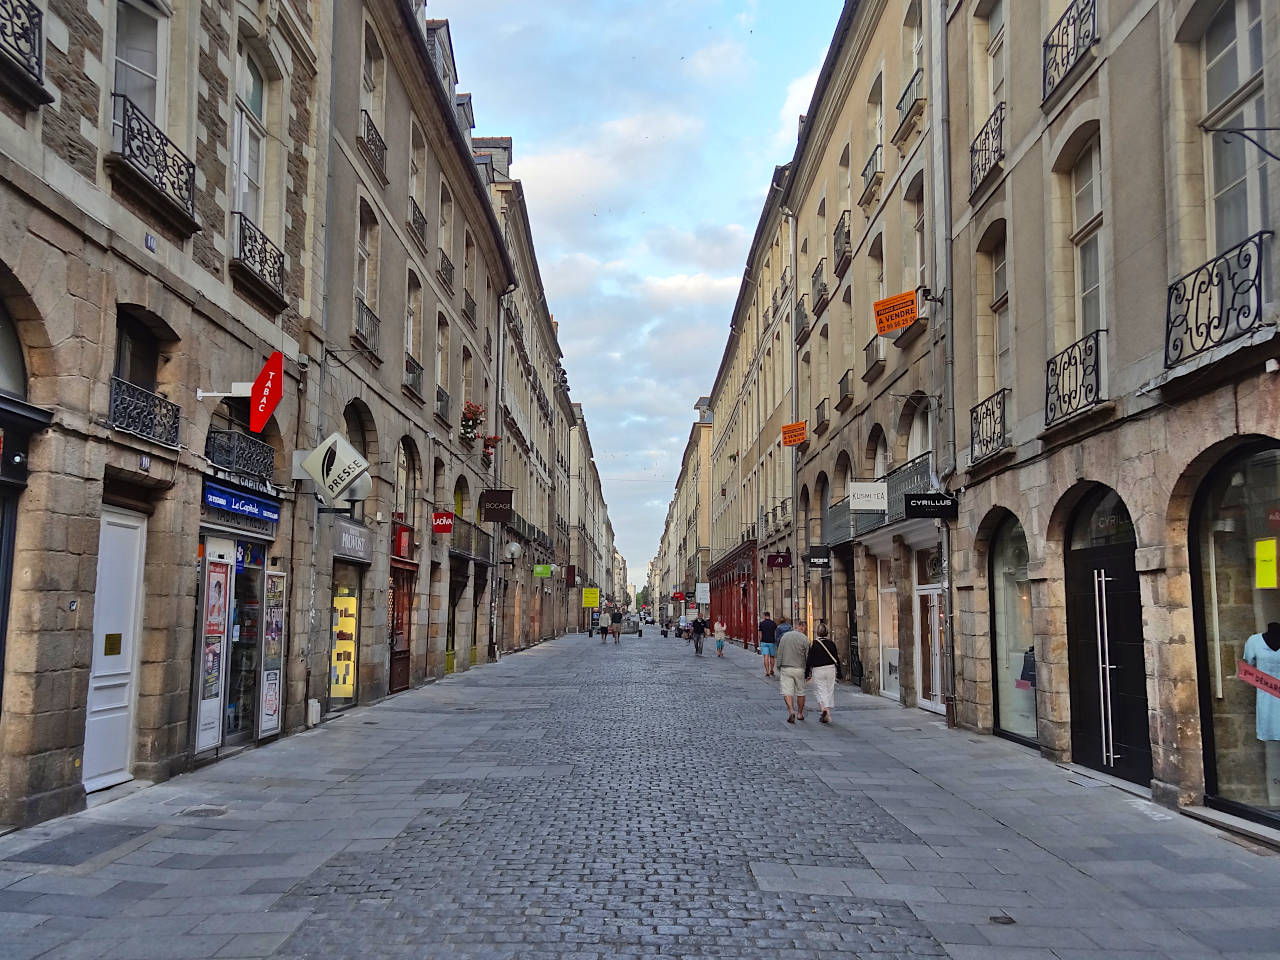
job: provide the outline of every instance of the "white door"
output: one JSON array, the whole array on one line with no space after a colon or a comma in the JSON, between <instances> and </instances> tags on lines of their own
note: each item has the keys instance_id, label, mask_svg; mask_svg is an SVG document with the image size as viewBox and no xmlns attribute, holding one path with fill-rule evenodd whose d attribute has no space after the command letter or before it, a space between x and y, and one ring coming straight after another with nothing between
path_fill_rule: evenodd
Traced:
<instances>
[{"instance_id":1,"label":"white door","mask_svg":"<svg viewBox=\"0 0 1280 960\"><path fill-rule=\"evenodd\" d=\"M937 712L945 712L942 690L942 613L941 592L936 590L917 592L916 642L917 686L917 701L919 706Z\"/></svg>"},{"instance_id":2,"label":"white door","mask_svg":"<svg viewBox=\"0 0 1280 960\"><path fill-rule=\"evenodd\" d=\"M93 630L93 653L87 705L83 765L83 780L86 791L99 790L130 779L133 712L141 623L146 522L145 516L104 506L101 520Z\"/></svg>"}]
</instances>

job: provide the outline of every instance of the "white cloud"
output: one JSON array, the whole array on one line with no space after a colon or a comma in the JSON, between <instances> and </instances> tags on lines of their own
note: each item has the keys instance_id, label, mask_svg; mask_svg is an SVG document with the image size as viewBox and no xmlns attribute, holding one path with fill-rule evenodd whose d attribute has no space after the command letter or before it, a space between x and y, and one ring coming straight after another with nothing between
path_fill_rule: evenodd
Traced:
<instances>
[{"instance_id":1,"label":"white cloud","mask_svg":"<svg viewBox=\"0 0 1280 960\"><path fill-rule=\"evenodd\" d=\"M706 82L720 81L739 77L749 70L750 62L745 45L737 40L729 38L702 47L683 61L683 72L691 78Z\"/></svg>"},{"instance_id":2,"label":"white cloud","mask_svg":"<svg viewBox=\"0 0 1280 960\"><path fill-rule=\"evenodd\" d=\"M815 88L820 66L814 68L788 82L785 100L779 112L779 125L774 136L775 149L787 151L788 155L794 150L797 137L799 116L807 110Z\"/></svg>"},{"instance_id":3,"label":"white cloud","mask_svg":"<svg viewBox=\"0 0 1280 960\"><path fill-rule=\"evenodd\" d=\"M712 277L702 272L693 275L681 274L660 277L654 276L644 278L643 287L648 296L659 305L673 305L685 303L704 304L723 303L730 307L741 282L736 276Z\"/></svg>"},{"instance_id":4,"label":"white cloud","mask_svg":"<svg viewBox=\"0 0 1280 960\"><path fill-rule=\"evenodd\" d=\"M751 237L747 230L739 224L701 224L690 230L667 226L650 231L645 238L645 248L650 252L674 264L695 266L709 272L725 273L739 268L744 264Z\"/></svg>"}]
</instances>

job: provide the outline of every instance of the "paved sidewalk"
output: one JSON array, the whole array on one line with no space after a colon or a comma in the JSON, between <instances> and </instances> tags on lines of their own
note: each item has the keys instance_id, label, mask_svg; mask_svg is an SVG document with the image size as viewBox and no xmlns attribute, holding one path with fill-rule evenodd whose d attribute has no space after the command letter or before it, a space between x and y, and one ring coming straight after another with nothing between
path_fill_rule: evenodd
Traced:
<instances>
[{"instance_id":1,"label":"paved sidewalk","mask_svg":"<svg viewBox=\"0 0 1280 960\"><path fill-rule=\"evenodd\" d=\"M618 646L570 636L355 712L318 728L64 819L0 838L0 958L445 958L766 957L782 960L816 957L1101 958L1280 957L1280 857L1051 763L1013 743L945 729L939 717L841 689L834 726L787 724L775 681L762 679L757 655L731 646L721 660L651 631Z\"/></svg>"}]
</instances>

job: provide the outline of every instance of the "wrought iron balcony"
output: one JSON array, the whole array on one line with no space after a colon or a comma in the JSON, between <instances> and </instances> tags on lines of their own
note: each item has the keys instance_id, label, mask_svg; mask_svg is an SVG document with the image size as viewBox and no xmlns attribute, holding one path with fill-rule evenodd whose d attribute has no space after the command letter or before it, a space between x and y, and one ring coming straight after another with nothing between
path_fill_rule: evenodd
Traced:
<instances>
[{"instance_id":1,"label":"wrought iron balcony","mask_svg":"<svg viewBox=\"0 0 1280 960\"><path fill-rule=\"evenodd\" d=\"M195 165L130 98L122 94L113 94L114 118L114 151L123 163L142 178L151 188L180 209L190 221L195 222Z\"/></svg>"},{"instance_id":2,"label":"wrought iron balcony","mask_svg":"<svg viewBox=\"0 0 1280 960\"><path fill-rule=\"evenodd\" d=\"M811 299L815 318L820 316L827 303L829 293L825 275L826 259L822 258L818 263L811 277Z\"/></svg>"},{"instance_id":3,"label":"wrought iron balcony","mask_svg":"<svg viewBox=\"0 0 1280 960\"><path fill-rule=\"evenodd\" d=\"M386 176L386 161L387 147L372 117L367 110L362 109L359 142L366 149L377 173L385 180Z\"/></svg>"},{"instance_id":4,"label":"wrought iron balcony","mask_svg":"<svg viewBox=\"0 0 1280 960\"><path fill-rule=\"evenodd\" d=\"M425 247L428 241L427 234L427 219L414 198L409 199L409 226L416 239Z\"/></svg>"},{"instance_id":5,"label":"wrought iron balcony","mask_svg":"<svg viewBox=\"0 0 1280 960\"><path fill-rule=\"evenodd\" d=\"M820 433L826 430L830 423L829 408L829 401L825 398L820 401L815 410L814 425L814 433Z\"/></svg>"},{"instance_id":6,"label":"wrought iron balcony","mask_svg":"<svg viewBox=\"0 0 1280 960\"><path fill-rule=\"evenodd\" d=\"M803 295L797 300L793 322L793 331L796 342L801 342L808 332L810 320L806 302L806 296Z\"/></svg>"},{"instance_id":7,"label":"wrought iron balcony","mask_svg":"<svg viewBox=\"0 0 1280 960\"><path fill-rule=\"evenodd\" d=\"M487 358L492 356L493 344L493 338L491 329L486 328L485 332L484 353Z\"/></svg>"},{"instance_id":8,"label":"wrought iron balcony","mask_svg":"<svg viewBox=\"0 0 1280 960\"><path fill-rule=\"evenodd\" d=\"M842 410L851 405L854 399L854 371L850 369L840 378L839 385L839 395L836 404L837 409Z\"/></svg>"},{"instance_id":9,"label":"wrought iron balcony","mask_svg":"<svg viewBox=\"0 0 1280 960\"><path fill-rule=\"evenodd\" d=\"M37 86L43 83L43 13L36 5L28 0L0 0L0 51L12 59Z\"/></svg>"},{"instance_id":10,"label":"wrought iron balcony","mask_svg":"<svg viewBox=\"0 0 1280 960\"><path fill-rule=\"evenodd\" d=\"M450 396L444 387L437 385L435 411L436 415L449 422L450 417Z\"/></svg>"},{"instance_id":11,"label":"wrought iron balcony","mask_svg":"<svg viewBox=\"0 0 1280 960\"><path fill-rule=\"evenodd\" d=\"M883 150L881 144L876 144L862 170L863 190L859 200L859 205L864 206L871 203L876 199L884 175Z\"/></svg>"},{"instance_id":12,"label":"wrought iron balcony","mask_svg":"<svg viewBox=\"0 0 1280 960\"><path fill-rule=\"evenodd\" d=\"M492 539L490 535L475 524L461 517L455 516L449 543L449 549L473 558L486 561L490 560Z\"/></svg>"},{"instance_id":13,"label":"wrought iron balcony","mask_svg":"<svg viewBox=\"0 0 1280 960\"><path fill-rule=\"evenodd\" d=\"M368 352L376 356L379 352L380 340L380 320L376 314L368 305L362 296L356 295L355 321L353 339Z\"/></svg>"},{"instance_id":14,"label":"wrought iron balcony","mask_svg":"<svg viewBox=\"0 0 1280 960\"><path fill-rule=\"evenodd\" d=\"M1043 99L1047 100L1094 43L1098 42L1097 15L1097 0L1072 0L1063 14L1047 35L1043 45Z\"/></svg>"},{"instance_id":15,"label":"wrought iron balcony","mask_svg":"<svg viewBox=\"0 0 1280 960\"><path fill-rule=\"evenodd\" d=\"M285 279L284 254L248 216L241 212L235 212L233 224L235 235L235 255L233 260L268 287L273 293L283 300L285 295Z\"/></svg>"},{"instance_id":16,"label":"wrought iron balcony","mask_svg":"<svg viewBox=\"0 0 1280 960\"><path fill-rule=\"evenodd\" d=\"M454 271L454 266L451 260L447 255L443 248L439 250L438 273L440 279L451 293L453 289Z\"/></svg>"},{"instance_id":17,"label":"wrought iron balcony","mask_svg":"<svg viewBox=\"0 0 1280 960\"><path fill-rule=\"evenodd\" d=\"M910 494L926 493L932 489L932 452L930 451L911 460L886 474L885 481L887 485L888 507L885 521L891 523L905 518L905 495Z\"/></svg>"},{"instance_id":18,"label":"wrought iron balcony","mask_svg":"<svg viewBox=\"0 0 1280 960\"><path fill-rule=\"evenodd\" d=\"M163 397L118 377L112 377L109 414L110 423L114 428L140 436L166 446L175 448L179 447L180 407Z\"/></svg>"},{"instance_id":19,"label":"wrought iron balcony","mask_svg":"<svg viewBox=\"0 0 1280 960\"><path fill-rule=\"evenodd\" d=\"M850 227L850 211L844 210L833 233L833 245L835 265L834 272L837 277L842 276L845 270L849 266L852 257Z\"/></svg>"},{"instance_id":20,"label":"wrought iron balcony","mask_svg":"<svg viewBox=\"0 0 1280 960\"><path fill-rule=\"evenodd\" d=\"M975 194L1004 157L1003 127L1006 105L1002 100L996 107L972 143L970 148L971 168L971 194Z\"/></svg>"},{"instance_id":21,"label":"wrought iron balcony","mask_svg":"<svg viewBox=\"0 0 1280 960\"><path fill-rule=\"evenodd\" d=\"M419 397L423 397L423 365L407 351L405 357L405 372L403 385Z\"/></svg>"},{"instance_id":22,"label":"wrought iron balcony","mask_svg":"<svg viewBox=\"0 0 1280 960\"><path fill-rule=\"evenodd\" d=\"M1090 408L1104 399L1104 382L1105 366L1103 354L1103 330L1092 332L1051 358L1047 364L1045 414L1045 425L1049 426Z\"/></svg>"},{"instance_id":23,"label":"wrought iron balcony","mask_svg":"<svg viewBox=\"0 0 1280 960\"><path fill-rule=\"evenodd\" d=\"M1266 243L1273 235L1273 231L1260 231L1187 274L1174 280L1168 288L1166 328L1165 367L1172 367L1219 345L1248 333L1261 323L1265 252Z\"/></svg>"},{"instance_id":24,"label":"wrought iron balcony","mask_svg":"<svg viewBox=\"0 0 1280 960\"><path fill-rule=\"evenodd\" d=\"M1001 388L992 395L971 408L971 432L970 463L977 463L1003 449L1009 444L1006 417L1008 388Z\"/></svg>"},{"instance_id":25,"label":"wrought iron balcony","mask_svg":"<svg viewBox=\"0 0 1280 960\"><path fill-rule=\"evenodd\" d=\"M275 466L275 451L271 445L239 431L210 429L206 439L205 456L209 462L223 469L245 474L267 480L271 479Z\"/></svg>"},{"instance_id":26,"label":"wrought iron balcony","mask_svg":"<svg viewBox=\"0 0 1280 960\"><path fill-rule=\"evenodd\" d=\"M923 67L918 67L908 80L896 107L899 119L898 130L895 134L895 142L901 140L904 132L912 122L922 114L925 101L925 80Z\"/></svg>"},{"instance_id":27,"label":"wrought iron balcony","mask_svg":"<svg viewBox=\"0 0 1280 960\"><path fill-rule=\"evenodd\" d=\"M474 324L476 319L476 302L470 291L464 290L462 310L464 317Z\"/></svg>"},{"instance_id":28,"label":"wrought iron balcony","mask_svg":"<svg viewBox=\"0 0 1280 960\"><path fill-rule=\"evenodd\" d=\"M781 289L784 291L790 286L791 278L790 268L788 264L783 269L780 282Z\"/></svg>"},{"instance_id":29,"label":"wrought iron balcony","mask_svg":"<svg viewBox=\"0 0 1280 960\"><path fill-rule=\"evenodd\" d=\"M888 349L888 338L877 335L872 337L864 348L865 364L865 369L862 375L863 382L870 382L880 375L884 368L887 359Z\"/></svg>"}]
</instances>

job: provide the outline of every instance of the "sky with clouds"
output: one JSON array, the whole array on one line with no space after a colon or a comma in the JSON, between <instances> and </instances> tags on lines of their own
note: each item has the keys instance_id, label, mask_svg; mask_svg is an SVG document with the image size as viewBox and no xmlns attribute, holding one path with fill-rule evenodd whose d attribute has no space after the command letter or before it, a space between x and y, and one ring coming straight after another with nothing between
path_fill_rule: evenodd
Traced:
<instances>
[{"instance_id":1,"label":"sky with clouds","mask_svg":"<svg viewBox=\"0 0 1280 960\"><path fill-rule=\"evenodd\" d=\"M583 404L619 550L627 560L631 582L641 584L656 549L698 397L711 391L749 246L773 168L793 154L799 114L805 111L843 0L428 0L428 16L449 19L462 90L473 93L477 136L512 136L515 156L512 172L524 185L548 301L555 315L573 399Z\"/></svg>"}]
</instances>

